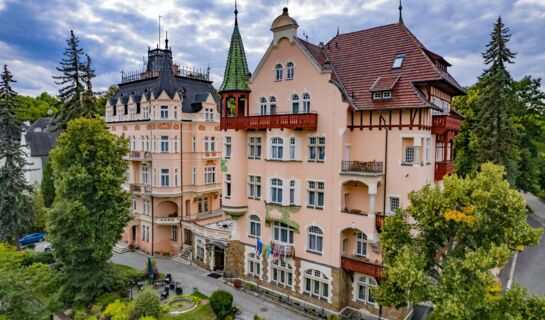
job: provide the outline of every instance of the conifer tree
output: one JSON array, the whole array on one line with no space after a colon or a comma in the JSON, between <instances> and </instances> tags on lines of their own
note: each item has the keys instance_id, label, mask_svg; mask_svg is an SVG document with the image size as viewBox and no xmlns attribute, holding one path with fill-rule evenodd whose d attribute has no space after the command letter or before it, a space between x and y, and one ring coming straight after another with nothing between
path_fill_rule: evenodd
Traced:
<instances>
[{"instance_id":1,"label":"conifer tree","mask_svg":"<svg viewBox=\"0 0 545 320\"><path fill-rule=\"evenodd\" d=\"M517 97L513 85L513 80L506 68L506 64L511 64L516 54L509 49L507 45L511 36L508 29L503 23L500 16L494 26L487 49L483 54L484 62L488 67L480 77L481 87L481 95L477 103L477 114L476 147L478 160L482 163L489 161L502 165L506 168L508 182L513 184L516 180L517 172L517 160L519 156L517 145L517 133L510 120L515 111L517 103Z\"/></svg>"},{"instance_id":2,"label":"conifer tree","mask_svg":"<svg viewBox=\"0 0 545 320\"><path fill-rule=\"evenodd\" d=\"M20 136L22 132L22 122L16 117L16 113L18 101L16 98L18 94L11 88L11 83L15 82L10 72L4 64L0 85L0 197L0 242L5 241L16 241L17 249L20 250L19 237L32 225L32 203L30 195L31 187L27 184L24 173L24 168L26 164L24 153L19 143L15 137Z\"/></svg>"},{"instance_id":3,"label":"conifer tree","mask_svg":"<svg viewBox=\"0 0 545 320\"><path fill-rule=\"evenodd\" d=\"M98 110L92 91L91 81L95 74L91 67L91 59L84 52L80 45L79 40L71 29L70 37L67 41L67 47L64 52L64 58L61 60L60 65L57 69L62 74L53 78L57 80L56 84L62 86L59 90L58 97L62 104L59 116L59 120L56 126L64 129L70 120L81 117L92 118L97 116ZM85 54L86 60L84 58Z\"/></svg>"}]
</instances>

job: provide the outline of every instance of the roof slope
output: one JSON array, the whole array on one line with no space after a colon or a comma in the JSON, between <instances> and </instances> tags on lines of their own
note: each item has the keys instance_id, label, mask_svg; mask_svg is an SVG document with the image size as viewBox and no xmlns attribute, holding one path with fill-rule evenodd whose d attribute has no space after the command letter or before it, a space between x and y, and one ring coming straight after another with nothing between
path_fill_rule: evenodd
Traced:
<instances>
[{"instance_id":1,"label":"roof slope","mask_svg":"<svg viewBox=\"0 0 545 320\"><path fill-rule=\"evenodd\" d=\"M30 148L30 156L35 157L41 157L48 156L49 152L55 145L57 139L61 132L60 130L55 130L55 123L54 125L56 119L52 118L41 118L37 120L27 129L25 138L27 143Z\"/></svg>"},{"instance_id":2,"label":"roof slope","mask_svg":"<svg viewBox=\"0 0 545 320\"><path fill-rule=\"evenodd\" d=\"M249 93L250 89L247 84L249 71L248 70L247 61L241 35L238 26L238 20L237 16L238 12L235 8L235 26L232 35L223 82L220 88L219 92L230 91L245 91Z\"/></svg>"}]
</instances>

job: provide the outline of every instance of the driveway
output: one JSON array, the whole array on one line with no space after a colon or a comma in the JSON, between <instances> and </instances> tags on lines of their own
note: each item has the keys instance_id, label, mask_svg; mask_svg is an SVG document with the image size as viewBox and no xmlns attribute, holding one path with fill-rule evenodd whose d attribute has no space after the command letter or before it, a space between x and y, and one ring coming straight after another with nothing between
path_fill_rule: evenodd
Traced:
<instances>
[{"instance_id":1,"label":"driveway","mask_svg":"<svg viewBox=\"0 0 545 320\"><path fill-rule=\"evenodd\" d=\"M525 288L531 293L541 295L545 295L545 282L543 280L545 276L545 236L543 236L537 246L524 248L526 249L519 253L516 262L513 281L518 283ZM535 227L541 227L545 226L545 203L539 198L530 193L522 194L526 200L527 204L534 212L528 215L527 219L529 224ZM505 289L511 268L512 262L511 260L499 275Z\"/></svg>"},{"instance_id":2,"label":"driveway","mask_svg":"<svg viewBox=\"0 0 545 320\"><path fill-rule=\"evenodd\" d=\"M156 262L159 271L166 274L171 273L175 281L179 281L182 285L184 294L192 292L194 286L203 293L209 296L215 291L219 289L225 290L232 293L234 298L233 304L239 306L241 309L240 319L249 320L253 320L256 314L264 317L270 320L280 320L289 319L291 320L308 319L308 318L277 305L261 299L259 297L237 290L232 287L225 284L219 279L214 279L207 276L210 272L193 265L189 266L169 259L156 258ZM128 252L121 254L113 253L112 262L120 264L124 264L141 270L145 269L148 256L137 252Z\"/></svg>"}]
</instances>

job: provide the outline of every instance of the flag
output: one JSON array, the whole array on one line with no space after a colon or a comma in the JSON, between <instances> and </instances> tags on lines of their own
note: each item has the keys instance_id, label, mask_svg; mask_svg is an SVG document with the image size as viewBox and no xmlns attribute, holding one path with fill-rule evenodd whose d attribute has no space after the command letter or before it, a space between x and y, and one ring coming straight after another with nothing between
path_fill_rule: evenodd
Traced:
<instances>
[{"instance_id":1,"label":"flag","mask_svg":"<svg viewBox=\"0 0 545 320\"><path fill-rule=\"evenodd\" d=\"M268 260L270 255L272 252L272 248L273 247L269 246L267 251L266 254L266 260Z\"/></svg>"}]
</instances>

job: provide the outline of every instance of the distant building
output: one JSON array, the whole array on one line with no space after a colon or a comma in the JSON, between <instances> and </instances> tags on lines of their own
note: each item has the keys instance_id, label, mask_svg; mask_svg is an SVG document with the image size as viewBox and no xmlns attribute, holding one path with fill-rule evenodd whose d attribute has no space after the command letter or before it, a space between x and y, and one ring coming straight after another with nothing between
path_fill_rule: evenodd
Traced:
<instances>
[{"instance_id":1,"label":"distant building","mask_svg":"<svg viewBox=\"0 0 545 320\"><path fill-rule=\"evenodd\" d=\"M429 183L440 183L444 175L453 173L453 146L455 135L460 129L460 116L450 105L452 97L465 93L446 69L451 65L442 57L426 48L403 23L401 16L399 23L337 35L326 43L313 44L297 36L298 24L285 10L271 23L272 40L253 74L249 74L236 16L223 84L220 90L225 164L223 210L233 217L233 230L227 256L227 272L276 299L305 307L306 312L359 314L359 318L374 319L379 315L389 319L405 319L411 309L380 308L371 291L384 278L380 236L384 218L399 208L409 206L408 193Z\"/></svg>"},{"instance_id":2,"label":"distant building","mask_svg":"<svg viewBox=\"0 0 545 320\"><path fill-rule=\"evenodd\" d=\"M25 149L28 164L25 169L28 170L24 173L29 184L41 183L43 173L43 169L48 160L50 150L56 145L57 138L61 132L57 130L55 132L55 118L45 117L37 120L28 127L21 137L21 144Z\"/></svg>"},{"instance_id":3,"label":"distant building","mask_svg":"<svg viewBox=\"0 0 545 320\"><path fill-rule=\"evenodd\" d=\"M148 49L148 59L145 69L123 74L118 93L109 100L106 106L106 123L112 133L126 137L130 142L130 150L126 157L129 165L125 187L132 193L132 207L133 219L126 228L123 237L127 244L147 253L157 255L184 256L209 269L224 270L224 250L230 235L230 225L220 209L222 183L220 116L218 110L218 97L209 78L208 70L197 70L181 67L173 63L171 50L166 39L164 48Z\"/></svg>"}]
</instances>

